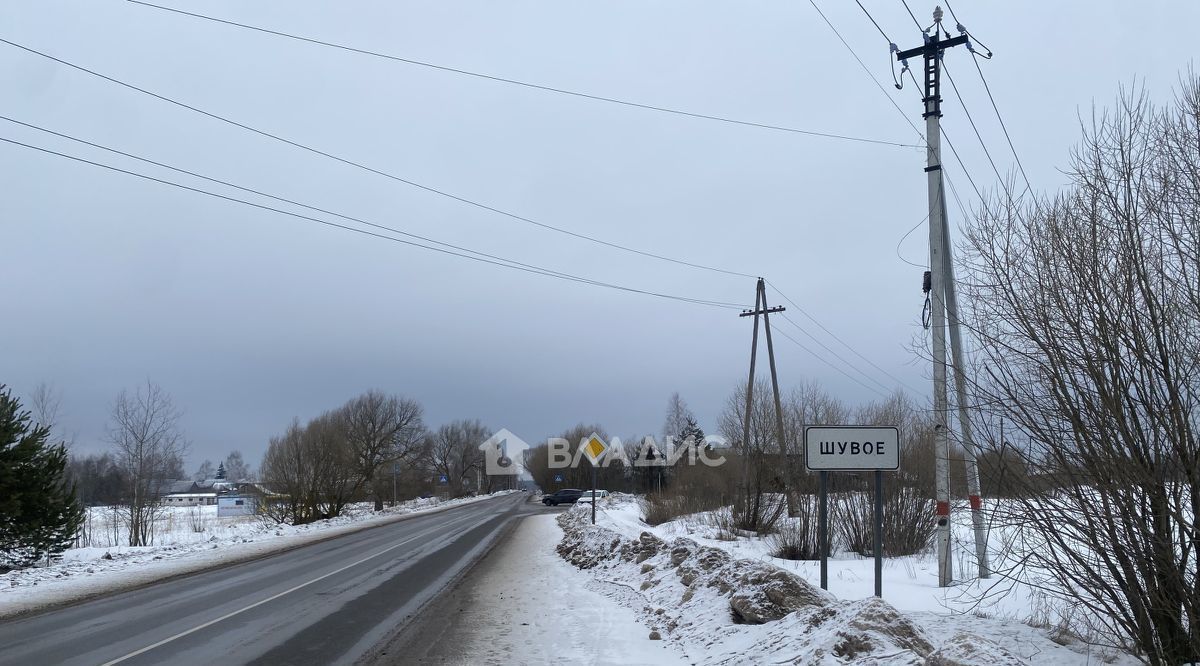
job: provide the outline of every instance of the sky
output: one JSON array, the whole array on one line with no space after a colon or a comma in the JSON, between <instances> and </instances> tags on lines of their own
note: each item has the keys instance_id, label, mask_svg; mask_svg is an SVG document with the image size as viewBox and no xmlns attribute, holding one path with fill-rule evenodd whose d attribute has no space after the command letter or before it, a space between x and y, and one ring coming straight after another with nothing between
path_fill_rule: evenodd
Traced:
<instances>
[{"instance_id":1,"label":"sky","mask_svg":"<svg viewBox=\"0 0 1200 666\"><path fill-rule=\"evenodd\" d=\"M3 0L0 37L180 102L397 177L545 224L648 253L770 280L769 303L786 305L791 322L773 318L776 357L783 389L811 379L854 406L900 388L925 401L931 372L912 347L922 340L920 284L927 253L925 157L912 124L922 127L920 94L910 80L900 92L892 87L887 43L854 2L816 1L871 74L867 73L808 1L735 3L688 0L605 2L387 1L269 0L258 2L160 0L166 6L439 65L647 105L907 145L893 146L746 126L569 96L290 40L116 0ZM670 394L678 390L710 433L731 391L747 373L751 330L737 310L606 288L471 261L191 192L0 141L0 277L6 287L0 331L0 381L25 398L42 382L61 394L60 428L80 453L104 451L107 417L117 393L153 381L174 396L190 446L187 468L239 449L256 467L271 436L373 387L420 401L429 426L472 417L533 442L585 421L622 436L659 432ZM0 43L1 115L300 203L547 269L650 292L749 306L754 300L754 279L656 259L558 233L290 146ZM1061 3L956 1L957 18L996 55L980 64L1033 188L1048 193L1060 189L1081 118L1136 81L1162 102L1191 63L1200 3L1177 1ZM303 211L0 120L0 137L288 210ZM946 86L943 126L967 170L947 156L946 170L967 209L977 200L966 175L985 191L998 183L959 101ZM1000 173L1011 174L1015 161L969 54L960 47L946 54L946 65ZM919 45L921 34L899 1L863 0L863 4L901 49ZM908 1L924 24L934 3ZM965 222L952 205L951 225Z\"/></svg>"}]
</instances>

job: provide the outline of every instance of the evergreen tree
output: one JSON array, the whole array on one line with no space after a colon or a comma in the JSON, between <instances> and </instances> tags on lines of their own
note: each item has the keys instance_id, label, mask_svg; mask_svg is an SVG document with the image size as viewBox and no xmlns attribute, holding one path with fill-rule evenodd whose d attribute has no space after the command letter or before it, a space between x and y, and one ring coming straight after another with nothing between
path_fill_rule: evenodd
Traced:
<instances>
[{"instance_id":1,"label":"evergreen tree","mask_svg":"<svg viewBox=\"0 0 1200 666\"><path fill-rule=\"evenodd\" d=\"M223 462L219 463L219 464L215 479L220 480L226 480L226 470Z\"/></svg>"},{"instance_id":2,"label":"evergreen tree","mask_svg":"<svg viewBox=\"0 0 1200 666\"><path fill-rule=\"evenodd\" d=\"M706 435L696 422L694 418L690 414L686 416L686 422L679 435L679 445L684 445L690 438L692 446L698 451L700 447L705 445L705 439Z\"/></svg>"},{"instance_id":3,"label":"evergreen tree","mask_svg":"<svg viewBox=\"0 0 1200 666\"><path fill-rule=\"evenodd\" d=\"M49 440L49 427L32 424L29 411L21 411L21 405L4 386L0 384L0 568L28 566L44 557L62 552L71 545L82 523L84 509L76 497L73 485L68 486L66 471L68 456L64 443L52 444Z\"/></svg>"}]
</instances>

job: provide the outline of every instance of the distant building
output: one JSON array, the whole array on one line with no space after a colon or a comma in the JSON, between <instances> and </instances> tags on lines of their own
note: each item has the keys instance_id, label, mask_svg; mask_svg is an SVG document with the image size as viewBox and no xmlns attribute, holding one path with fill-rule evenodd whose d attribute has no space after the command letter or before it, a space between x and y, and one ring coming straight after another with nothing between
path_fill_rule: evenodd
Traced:
<instances>
[{"instance_id":1,"label":"distant building","mask_svg":"<svg viewBox=\"0 0 1200 666\"><path fill-rule=\"evenodd\" d=\"M217 498L217 516L220 517L255 515L257 507L257 496L228 495L226 496L221 496Z\"/></svg>"},{"instance_id":2,"label":"distant building","mask_svg":"<svg viewBox=\"0 0 1200 666\"><path fill-rule=\"evenodd\" d=\"M222 478L214 478L201 481L181 481L175 482L168 486L168 491L160 498L163 504L169 506L188 506L217 505L219 497L237 492L237 485Z\"/></svg>"}]
</instances>

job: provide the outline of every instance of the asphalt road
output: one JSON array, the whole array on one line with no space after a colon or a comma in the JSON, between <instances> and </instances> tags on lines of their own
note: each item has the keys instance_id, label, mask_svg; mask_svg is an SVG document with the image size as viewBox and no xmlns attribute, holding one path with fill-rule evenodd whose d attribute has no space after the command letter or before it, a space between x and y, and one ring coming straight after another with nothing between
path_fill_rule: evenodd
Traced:
<instances>
[{"instance_id":1,"label":"asphalt road","mask_svg":"<svg viewBox=\"0 0 1200 666\"><path fill-rule=\"evenodd\" d=\"M273 664L349 664L373 658L375 646L388 644L422 607L471 566L522 517L544 510L521 493L414 517L249 562L202 573L0 624L0 664Z\"/></svg>"}]
</instances>

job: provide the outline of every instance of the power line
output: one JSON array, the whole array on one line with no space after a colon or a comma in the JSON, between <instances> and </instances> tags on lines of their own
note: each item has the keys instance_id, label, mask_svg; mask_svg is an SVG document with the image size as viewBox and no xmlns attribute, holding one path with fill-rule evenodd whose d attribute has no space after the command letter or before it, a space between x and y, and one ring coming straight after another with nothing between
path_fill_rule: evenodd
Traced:
<instances>
[{"instance_id":1,"label":"power line","mask_svg":"<svg viewBox=\"0 0 1200 666\"><path fill-rule=\"evenodd\" d=\"M775 291L798 311L823 331L873 368L899 384L915 391L915 389L876 364L827 328L818 320L801 307L791 298L783 292L773 283L768 280L767 282Z\"/></svg>"},{"instance_id":2,"label":"power line","mask_svg":"<svg viewBox=\"0 0 1200 666\"><path fill-rule=\"evenodd\" d=\"M258 190L157 161L26 122L2 115L0 119L77 143L135 160L259 196L371 227L399 234L452 249L478 255L483 257L513 264L540 271L545 270L565 277L569 275L474 250L365 220L361 218L343 214Z\"/></svg>"},{"instance_id":3,"label":"power line","mask_svg":"<svg viewBox=\"0 0 1200 666\"><path fill-rule=\"evenodd\" d=\"M962 97L946 64L943 62L942 66L951 85L952 89L962 108L995 174L1000 182L1002 187L1004 187L1004 180L999 171L991 155L965 102Z\"/></svg>"},{"instance_id":4,"label":"power line","mask_svg":"<svg viewBox=\"0 0 1200 666\"><path fill-rule=\"evenodd\" d=\"M871 79L905 121L921 139L922 143L919 147L925 147L925 137L912 121L908 117L861 59L819 7L814 0L809 0L810 5L814 8L826 24L839 40L851 54L863 70Z\"/></svg>"},{"instance_id":5,"label":"power line","mask_svg":"<svg viewBox=\"0 0 1200 666\"><path fill-rule=\"evenodd\" d=\"M810 355L824 363L852 381L882 397L887 398L886 394L854 377L830 362L823 356L816 353L806 346L801 343L791 336L784 329L778 329L778 333L799 347Z\"/></svg>"},{"instance_id":6,"label":"power line","mask_svg":"<svg viewBox=\"0 0 1200 666\"><path fill-rule=\"evenodd\" d=\"M80 71L191 111L263 136L373 173L471 205L515 219L618 249L653 258L701 269L745 277L753 277L748 274L707 266L650 253L616 244L548 225L438 190L320 150L274 134L176 100L62 59L5 39L0 37L0 41L14 47L51 60ZM689 302L720 307L742 307L736 304L683 297L631 288L593 280L503 258L445 243L381 225L377 225L360 219L304 204L251 189L157 162L88 142L79 140L83 143L102 149L180 172L261 196L263 196L325 214L331 215L419 239L431 243L473 254L479 257L464 256L473 260L492 259L497 261L484 261L484 263L495 263L504 267L522 269L539 274L600 286ZM362 233L369 233L362 230L317 219L230 197L155 178L63 154L5 139L1 139L8 142L60 156L143 178L208 195L269 210L275 212ZM459 253L392 238L379 234L370 234L398 242L459 256L463 256ZM823 330L873 366L879 369L875 364L848 345L822 325ZM36 129L44 129L6 118L5 119ZM843 39L843 43L857 60L857 55ZM76 138L45 130L71 140ZM780 293L799 309L792 300L780 291ZM839 38L840 34L829 24ZM778 291L777 286L771 285ZM812 317L804 312L807 317Z\"/></svg>"},{"instance_id":7,"label":"power line","mask_svg":"<svg viewBox=\"0 0 1200 666\"><path fill-rule=\"evenodd\" d=\"M989 49L988 56L980 56L972 47L970 51L973 57L972 61L975 66L989 98L990 102L1002 129L1019 171L1026 185L1027 190L1032 191L1032 187L1023 167L1008 130L979 62L980 57L990 59L992 55ZM947 8L956 24L957 29L981 45L984 46L975 36L968 31L958 19L949 0L945 0Z\"/></svg>"},{"instance_id":8,"label":"power line","mask_svg":"<svg viewBox=\"0 0 1200 666\"><path fill-rule=\"evenodd\" d=\"M785 314L778 315L789 323L800 332L818 345L827 352L832 355L848 367L867 379L873 382L885 390L889 390L889 387L862 370L825 344L806 330Z\"/></svg>"},{"instance_id":9,"label":"power line","mask_svg":"<svg viewBox=\"0 0 1200 666\"><path fill-rule=\"evenodd\" d=\"M467 250L470 254L428 245L350 226L218 193L79 157L7 138L0 136L0 141L66 159L153 182L303 220L372 237L500 267L564 280L684 302L728 309L742 309L743 305L732 303L687 297L657 292L610 283L534 266L502 258L495 260L486 257L495 256Z\"/></svg>"},{"instance_id":10,"label":"power line","mask_svg":"<svg viewBox=\"0 0 1200 666\"><path fill-rule=\"evenodd\" d=\"M920 22L916 17L912 10L909 6L906 0L901 0L903 5L912 19L914 23L919 30L924 30L924 29Z\"/></svg>"},{"instance_id":11,"label":"power line","mask_svg":"<svg viewBox=\"0 0 1200 666\"><path fill-rule=\"evenodd\" d=\"M619 105L700 119L758 128L834 139L898 147L919 147L904 143L794 128L687 111L587 93L467 70L360 48L234 21L137 0L126 0L131 3L168 12L312 44L364 55L476 78L553 93Z\"/></svg>"},{"instance_id":12,"label":"power line","mask_svg":"<svg viewBox=\"0 0 1200 666\"><path fill-rule=\"evenodd\" d=\"M893 42L865 7L860 0L855 0L856 3L871 22L889 44Z\"/></svg>"},{"instance_id":13,"label":"power line","mask_svg":"<svg viewBox=\"0 0 1200 666\"><path fill-rule=\"evenodd\" d=\"M160 94L23 45L1 38L0 42L53 61L126 88L207 117L320 156L468 205L512 219L576 238L630 253L667 262L707 271L741 277L754 278L754 275L674 258L604 240L599 238L542 222L485 204L372 167L356 161L327 152L203 109Z\"/></svg>"},{"instance_id":14,"label":"power line","mask_svg":"<svg viewBox=\"0 0 1200 666\"><path fill-rule=\"evenodd\" d=\"M991 91L977 57L973 57L972 61L975 65L1006 139L1008 145L1023 179L1026 185L1027 190L1032 191L1032 187L1023 167L1022 163L1016 150L1006 125Z\"/></svg>"}]
</instances>

